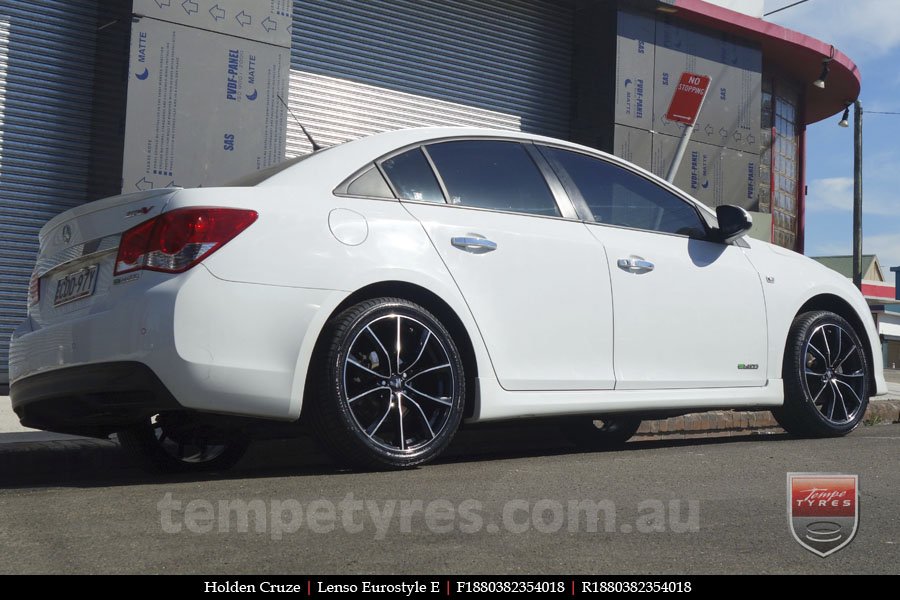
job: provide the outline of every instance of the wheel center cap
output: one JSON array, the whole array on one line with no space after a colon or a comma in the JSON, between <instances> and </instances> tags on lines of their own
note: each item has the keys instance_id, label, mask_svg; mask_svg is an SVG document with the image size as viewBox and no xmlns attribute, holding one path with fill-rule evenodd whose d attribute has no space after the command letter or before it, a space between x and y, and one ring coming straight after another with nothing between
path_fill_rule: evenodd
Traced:
<instances>
[{"instance_id":1,"label":"wheel center cap","mask_svg":"<svg viewBox=\"0 0 900 600\"><path fill-rule=\"evenodd\" d=\"M393 375L389 381L389 385L394 392L402 392L404 385L403 379L398 375Z\"/></svg>"}]
</instances>

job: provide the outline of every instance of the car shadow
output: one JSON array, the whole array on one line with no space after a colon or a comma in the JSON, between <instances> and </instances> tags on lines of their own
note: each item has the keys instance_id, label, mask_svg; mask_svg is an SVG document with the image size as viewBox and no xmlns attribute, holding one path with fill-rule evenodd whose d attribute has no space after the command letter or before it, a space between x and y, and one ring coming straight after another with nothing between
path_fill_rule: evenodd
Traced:
<instances>
[{"instance_id":1,"label":"car shadow","mask_svg":"<svg viewBox=\"0 0 900 600\"><path fill-rule=\"evenodd\" d=\"M244 458L230 471L194 474L148 474L131 461L114 441L102 440L69 440L56 442L0 444L0 489L56 487L90 488L266 478L352 475L360 472L338 466L307 437L292 439L260 441L253 444ZM764 439L768 442L794 439L785 433L765 434L756 433L683 438L670 436L636 438L614 451L577 448L569 441L555 424L528 423L468 427L460 431L444 455L433 464L454 464L553 456L592 454L621 456L653 449L691 447L754 442Z\"/></svg>"}]
</instances>

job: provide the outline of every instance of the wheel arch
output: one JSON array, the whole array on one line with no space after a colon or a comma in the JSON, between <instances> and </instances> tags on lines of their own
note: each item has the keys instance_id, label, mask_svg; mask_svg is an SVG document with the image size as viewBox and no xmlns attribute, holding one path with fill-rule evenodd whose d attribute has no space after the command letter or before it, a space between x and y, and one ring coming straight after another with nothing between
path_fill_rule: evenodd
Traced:
<instances>
[{"instance_id":1,"label":"wheel arch","mask_svg":"<svg viewBox=\"0 0 900 600\"><path fill-rule=\"evenodd\" d=\"M794 319L803 313L820 310L832 312L848 321L863 344L868 368L868 377L869 389L873 391L877 388L874 371L873 352L865 326L858 312L844 299L834 294L824 293L812 297L806 301L794 315ZM789 333L784 342L785 351L790 342Z\"/></svg>"},{"instance_id":2,"label":"wheel arch","mask_svg":"<svg viewBox=\"0 0 900 600\"><path fill-rule=\"evenodd\" d=\"M325 323L330 323L334 317L351 306L367 300L383 297L395 297L415 302L433 314L449 331L460 352L466 377L465 402L463 418L469 418L478 413L477 404L479 400L477 379L479 373L477 357L469 331L454 309L438 295L424 287L410 282L395 280L369 284L353 292L338 304L329 315ZM311 395L316 388L313 380L317 373L327 344L327 336L329 329L327 325L320 332L315 344L306 377L302 405L304 411L312 400Z\"/></svg>"}]
</instances>

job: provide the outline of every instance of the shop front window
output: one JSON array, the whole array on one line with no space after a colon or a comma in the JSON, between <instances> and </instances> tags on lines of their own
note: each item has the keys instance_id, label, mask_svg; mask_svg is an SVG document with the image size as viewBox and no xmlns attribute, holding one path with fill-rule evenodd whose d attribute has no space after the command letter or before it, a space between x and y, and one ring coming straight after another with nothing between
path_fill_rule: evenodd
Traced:
<instances>
[{"instance_id":1,"label":"shop front window","mask_svg":"<svg viewBox=\"0 0 900 600\"><path fill-rule=\"evenodd\" d=\"M771 193L771 210L773 221L773 243L786 248L798 250L800 162L799 90L778 81L775 86L770 102L774 100L773 120L774 138L771 147L772 188Z\"/></svg>"}]
</instances>

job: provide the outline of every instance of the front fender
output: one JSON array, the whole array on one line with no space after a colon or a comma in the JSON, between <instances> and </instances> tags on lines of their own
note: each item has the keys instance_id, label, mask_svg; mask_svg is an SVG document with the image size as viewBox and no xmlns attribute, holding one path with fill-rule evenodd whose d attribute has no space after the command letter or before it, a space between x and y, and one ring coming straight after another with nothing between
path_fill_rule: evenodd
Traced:
<instances>
[{"instance_id":1,"label":"front fender","mask_svg":"<svg viewBox=\"0 0 900 600\"><path fill-rule=\"evenodd\" d=\"M887 393L887 386L883 377L883 362L879 337L869 308L863 296L848 279L816 262L797 253L762 242L752 240L747 256L760 274L766 303L768 333L770 341L768 379L780 379L782 375L782 365L789 331L795 317L809 306L827 306L836 301L847 310L852 311L864 331L859 332L861 338L868 346L877 395Z\"/></svg>"}]
</instances>

